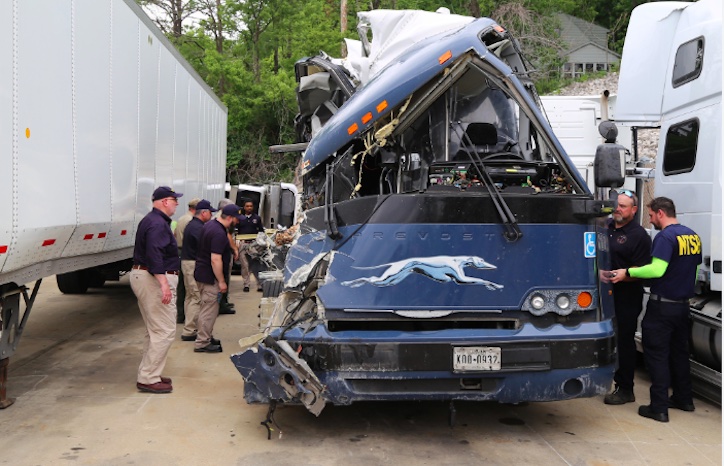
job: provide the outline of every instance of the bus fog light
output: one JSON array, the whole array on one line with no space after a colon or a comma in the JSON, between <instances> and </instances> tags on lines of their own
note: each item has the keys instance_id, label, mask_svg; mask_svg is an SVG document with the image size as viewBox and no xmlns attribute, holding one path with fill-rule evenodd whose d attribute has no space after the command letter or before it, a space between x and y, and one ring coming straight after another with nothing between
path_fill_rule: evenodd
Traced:
<instances>
[{"instance_id":1,"label":"bus fog light","mask_svg":"<svg viewBox=\"0 0 724 466\"><path fill-rule=\"evenodd\" d=\"M537 294L532 297L530 302L532 307L537 310L541 310L544 306L545 304L545 300L543 296Z\"/></svg>"},{"instance_id":2,"label":"bus fog light","mask_svg":"<svg viewBox=\"0 0 724 466\"><path fill-rule=\"evenodd\" d=\"M571 303L569 297L566 295L559 295L556 299L556 304L560 309L565 310L569 308Z\"/></svg>"}]
</instances>

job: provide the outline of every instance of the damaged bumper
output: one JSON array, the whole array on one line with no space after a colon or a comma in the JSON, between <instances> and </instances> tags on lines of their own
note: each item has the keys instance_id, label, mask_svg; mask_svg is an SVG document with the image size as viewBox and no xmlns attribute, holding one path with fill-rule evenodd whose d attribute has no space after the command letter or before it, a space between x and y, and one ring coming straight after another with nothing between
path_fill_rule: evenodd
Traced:
<instances>
[{"instance_id":1,"label":"damaged bumper","mask_svg":"<svg viewBox=\"0 0 724 466\"><path fill-rule=\"evenodd\" d=\"M278 341L271 337L267 337L245 351L231 356L232 361L245 380L245 398L249 403L258 402L268 402L272 400L287 402L298 402L304 404L310 412L318 416L324 407L325 401L322 395L324 387L309 367L306 362L300 359L287 341L283 340Z\"/></svg>"},{"instance_id":2,"label":"damaged bumper","mask_svg":"<svg viewBox=\"0 0 724 466\"><path fill-rule=\"evenodd\" d=\"M545 331L526 329L517 340L490 337L482 339L472 331L451 330L387 335L382 332L330 332L321 325L303 334L299 329L291 329L280 342L269 336L247 350L231 357L245 381L245 399L250 403L265 403L270 401L301 402L317 416L324 405L324 400L340 406L366 400L493 400L508 403L531 401L550 401L594 396L608 392L615 367L614 335L610 328L605 329L599 324L583 324L590 327L588 337L582 337L582 327L576 328L576 339L560 338L571 330L559 326ZM501 364L493 370L460 370L455 367L456 348L467 347L500 348Z\"/></svg>"}]
</instances>

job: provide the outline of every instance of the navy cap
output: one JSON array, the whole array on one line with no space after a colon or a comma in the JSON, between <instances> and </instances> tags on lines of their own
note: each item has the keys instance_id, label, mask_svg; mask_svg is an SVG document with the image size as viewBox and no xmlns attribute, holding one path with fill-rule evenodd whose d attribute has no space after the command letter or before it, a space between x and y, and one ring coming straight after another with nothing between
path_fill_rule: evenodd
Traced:
<instances>
[{"instance_id":1,"label":"navy cap","mask_svg":"<svg viewBox=\"0 0 724 466\"><path fill-rule=\"evenodd\" d=\"M208 210L212 212L216 212L218 210L211 206L210 201L203 199L197 203L195 208L197 211L200 210Z\"/></svg>"},{"instance_id":2,"label":"navy cap","mask_svg":"<svg viewBox=\"0 0 724 466\"><path fill-rule=\"evenodd\" d=\"M237 217L235 218L240 219L244 216L243 210L238 206L234 204L230 204L225 206L221 209L221 211L224 215Z\"/></svg>"},{"instance_id":3,"label":"navy cap","mask_svg":"<svg viewBox=\"0 0 724 466\"><path fill-rule=\"evenodd\" d=\"M159 186L153 193L152 200L155 201L171 197L178 198L182 197L183 193L178 193L169 187L165 186Z\"/></svg>"}]
</instances>

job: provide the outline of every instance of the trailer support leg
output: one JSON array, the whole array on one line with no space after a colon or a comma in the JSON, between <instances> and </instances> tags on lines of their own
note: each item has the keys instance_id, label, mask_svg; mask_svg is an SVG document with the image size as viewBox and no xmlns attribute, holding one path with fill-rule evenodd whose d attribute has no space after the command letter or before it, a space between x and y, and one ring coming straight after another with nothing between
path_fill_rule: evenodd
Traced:
<instances>
[{"instance_id":1,"label":"trailer support leg","mask_svg":"<svg viewBox=\"0 0 724 466\"><path fill-rule=\"evenodd\" d=\"M13 284L0 286L0 409L8 408L15 400L7 397L7 387L9 360L16 350L39 289L42 279L36 282L31 295L28 297L28 289L24 286L19 287ZM25 310L21 316L20 301L21 295L25 303Z\"/></svg>"},{"instance_id":2,"label":"trailer support leg","mask_svg":"<svg viewBox=\"0 0 724 466\"><path fill-rule=\"evenodd\" d=\"M16 401L12 398L7 398L7 386L8 372L9 358L0 359L0 409L4 409L12 405Z\"/></svg>"}]
</instances>

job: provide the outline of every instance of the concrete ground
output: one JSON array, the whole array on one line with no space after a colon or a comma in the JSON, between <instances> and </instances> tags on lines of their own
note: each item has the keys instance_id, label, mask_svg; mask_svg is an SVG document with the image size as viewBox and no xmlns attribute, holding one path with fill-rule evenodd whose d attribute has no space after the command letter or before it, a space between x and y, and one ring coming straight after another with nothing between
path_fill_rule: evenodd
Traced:
<instances>
[{"instance_id":1,"label":"concrete ground","mask_svg":"<svg viewBox=\"0 0 724 466\"><path fill-rule=\"evenodd\" d=\"M141 356L143 325L134 297L125 279L80 296L60 295L53 276L44 281L17 354L11 360L8 395L17 399L14 405L0 412L0 463L14 465L82 464L87 465L384 465L519 465L693 465L722 464L722 409L697 398L694 413L671 410L668 425L637 416L637 405L648 403L648 376L642 371L637 374L636 403L619 406L605 406L600 398L511 406L494 403L457 403L457 425L451 429L448 424L448 405L440 402L362 403L346 407L327 406L318 419L301 407L280 407L275 417L284 434L275 429L270 440L260 422L266 417L266 406L249 406L243 399L243 380L228 358L238 347L235 341L256 331L259 292L243 293L239 276L232 278L231 298L239 313L219 316L214 335L223 341L224 354L193 353L193 343L177 340L172 347L164 375L173 378L174 392L163 396L138 392L135 387L136 370Z\"/></svg>"}]
</instances>

